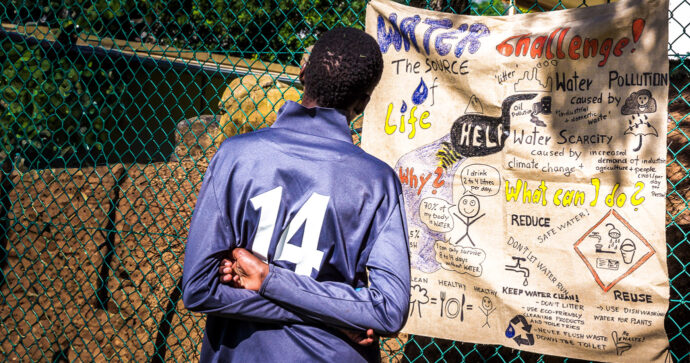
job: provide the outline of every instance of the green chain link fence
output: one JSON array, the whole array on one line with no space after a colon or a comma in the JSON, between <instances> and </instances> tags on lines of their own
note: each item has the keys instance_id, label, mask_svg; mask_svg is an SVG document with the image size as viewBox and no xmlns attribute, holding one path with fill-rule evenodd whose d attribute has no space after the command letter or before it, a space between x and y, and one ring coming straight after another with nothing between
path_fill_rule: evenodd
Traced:
<instances>
[{"instance_id":1,"label":"green chain link fence","mask_svg":"<svg viewBox=\"0 0 690 363\"><path fill-rule=\"evenodd\" d=\"M204 171L217 146L224 138L271 124L284 99L298 100L302 94L297 79L301 57L320 33L337 25L363 27L366 1L148 0L7 0L0 4L0 166L0 352L6 361L174 361L197 360L204 322L203 316L189 312L182 306L180 283L187 230ZM674 361L690 361L690 211L687 204L690 197L690 87L688 56L673 48L689 37L685 2L669 11L669 22L683 27L682 35L668 41L672 84L669 91L667 235L671 296L666 325ZM506 348L403 335L381 341L385 361L563 361L556 358ZM413 6L477 15L501 15L531 11L551 11L566 8L561 1L420 1L411 0ZM361 122L360 118L351 124L354 143L360 142Z\"/></svg>"}]
</instances>

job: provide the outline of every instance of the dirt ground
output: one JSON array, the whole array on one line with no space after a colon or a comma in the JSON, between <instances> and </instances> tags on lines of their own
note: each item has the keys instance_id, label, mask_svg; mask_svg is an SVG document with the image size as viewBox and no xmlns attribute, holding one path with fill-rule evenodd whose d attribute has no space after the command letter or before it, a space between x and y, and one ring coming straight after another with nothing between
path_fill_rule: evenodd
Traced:
<instances>
[{"instance_id":1,"label":"dirt ground","mask_svg":"<svg viewBox=\"0 0 690 363\"><path fill-rule=\"evenodd\" d=\"M159 355L167 361L174 356L183 361L194 360L203 327L202 317L188 312L182 306L179 289L187 229L207 162L181 161L143 165L113 165L106 167L33 171L13 178L15 187L9 197L12 204L8 217L13 222L8 237L8 258L4 269L5 280L0 292L6 301L0 306L0 347L2 355L7 361L75 361L148 361Z\"/></svg>"},{"instance_id":2,"label":"dirt ground","mask_svg":"<svg viewBox=\"0 0 690 363\"><path fill-rule=\"evenodd\" d=\"M99 252L107 237L102 231L107 227L107 218L111 205L101 202L114 197L115 180L122 174L122 168L99 167L95 169L47 171L27 173L14 180L16 186L9 198L15 203L7 218L15 221L8 234L8 255L5 273L6 280L2 287L2 296L6 299L0 307L2 326L0 330L0 346L7 360L50 360L64 353L65 349L80 335L82 327L100 314L95 308L99 283L99 270L103 264L103 254Z\"/></svg>"}]
</instances>

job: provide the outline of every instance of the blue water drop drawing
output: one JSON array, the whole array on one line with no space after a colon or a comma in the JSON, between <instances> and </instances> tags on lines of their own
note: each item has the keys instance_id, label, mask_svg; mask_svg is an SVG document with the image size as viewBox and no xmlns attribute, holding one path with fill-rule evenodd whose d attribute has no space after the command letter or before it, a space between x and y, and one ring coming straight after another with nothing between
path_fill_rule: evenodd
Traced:
<instances>
[{"instance_id":1,"label":"blue water drop drawing","mask_svg":"<svg viewBox=\"0 0 690 363\"><path fill-rule=\"evenodd\" d=\"M511 323L510 325L509 323L508 327L505 332L505 336L510 339L511 337L512 339L515 335L515 331Z\"/></svg>"},{"instance_id":2,"label":"blue water drop drawing","mask_svg":"<svg viewBox=\"0 0 690 363\"><path fill-rule=\"evenodd\" d=\"M402 104L400 111L401 113L405 113L407 110L407 105L405 101L403 101Z\"/></svg>"},{"instance_id":3,"label":"blue water drop drawing","mask_svg":"<svg viewBox=\"0 0 690 363\"><path fill-rule=\"evenodd\" d=\"M425 101L428 96L428 89L423 79L420 79L420 83L413 93L412 96L412 102L417 105L421 104Z\"/></svg>"}]
</instances>

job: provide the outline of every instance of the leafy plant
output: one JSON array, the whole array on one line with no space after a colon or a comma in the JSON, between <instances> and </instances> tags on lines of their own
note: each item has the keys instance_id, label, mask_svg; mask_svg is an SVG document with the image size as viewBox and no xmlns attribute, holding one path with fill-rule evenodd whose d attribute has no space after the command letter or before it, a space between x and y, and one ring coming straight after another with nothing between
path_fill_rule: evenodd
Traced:
<instances>
[{"instance_id":1,"label":"leafy plant","mask_svg":"<svg viewBox=\"0 0 690 363\"><path fill-rule=\"evenodd\" d=\"M188 49L221 53L241 57L298 64L304 48L314 43L318 34L335 26L351 26L363 28L366 0L349 1L295 0L290 1L270 0L247 0L243 1L221 0L196 1L190 0L61 0L40 0L28 5L22 0L10 0L10 4L6 6L4 18L18 24L33 22L59 28L66 22L73 21L85 32L107 37L167 45Z\"/></svg>"},{"instance_id":2,"label":"leafy plant","mask_svg":"<svg viewBox=\"0 0 690 363\"><path fill-rule=\"evenodd\" d=\"M507 9L505 5L502 1L498 0L486 0L479 2L473 3L472 9L472 14L487 16L499 16L507 14Z\"/></svg>"},{"instance_id":3,"label":"leafy plant","mask_svg":"<svg viewBox=\"0 0 690 363\"><path fill-rule=\"evenodd\" d=\"M75 159L82 160L86 155L100 153L102 143L108 140L106 123L113 119L119 108L112 108L122 90L112 72L108 72L96 57L72 56L57 53L53 48L47 49L38 45L29 45L25 42L16 42L7 37L0 39L0 125L0 158L20 156L23 160L14 160L31 168L39 168L57 164L73 164Z\"/></svg>"}]
</instances>

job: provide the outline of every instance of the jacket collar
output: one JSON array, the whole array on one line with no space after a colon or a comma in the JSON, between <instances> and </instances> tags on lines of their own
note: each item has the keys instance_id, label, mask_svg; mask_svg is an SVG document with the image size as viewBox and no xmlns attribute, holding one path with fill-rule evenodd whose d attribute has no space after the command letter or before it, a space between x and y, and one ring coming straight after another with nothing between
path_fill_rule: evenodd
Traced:
<instances>
[{"instance_id":1,"label":"jacket collar","mask_svg":"<svg viewBox=\"0 0 690 363\"><path fill-rule=\"evenodd\" d=\"M307 108L298 103L291 101L287 101L283 107L278 111L277 119L271 127L286 129L305 134L352 143L352 138L346 116L340 111L336 109L319 107Z\"/></svg>"}]
</instances>

